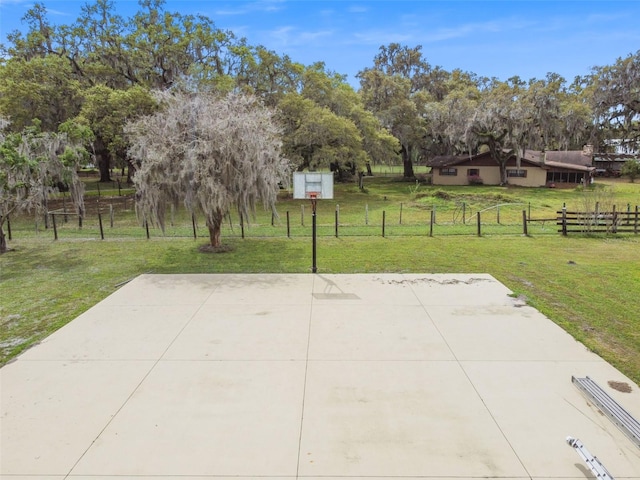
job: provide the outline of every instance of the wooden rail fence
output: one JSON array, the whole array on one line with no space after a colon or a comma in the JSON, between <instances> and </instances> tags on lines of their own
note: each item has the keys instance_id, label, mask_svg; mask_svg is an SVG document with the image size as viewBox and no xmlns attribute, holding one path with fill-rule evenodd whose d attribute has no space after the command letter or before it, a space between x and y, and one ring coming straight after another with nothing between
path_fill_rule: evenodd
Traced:
<instances>
[{"instance_id":1,"label":"wooden rail fence","mask_svg":"<svg viewBox=\"0 0 640 480\"><path fill-rule=\"evenodd\" d=\"M631 233L638 234L640 225L640 218L638 206L633 210L629 209L621 211L617 210L614 205L611 211L595 211L589 212L573 211L569 211L565 208L557 212L557 225L560 227L558 231L566 236L569 233L603 233L607 234L626 233Z\"/></svg>"}]
</instances>

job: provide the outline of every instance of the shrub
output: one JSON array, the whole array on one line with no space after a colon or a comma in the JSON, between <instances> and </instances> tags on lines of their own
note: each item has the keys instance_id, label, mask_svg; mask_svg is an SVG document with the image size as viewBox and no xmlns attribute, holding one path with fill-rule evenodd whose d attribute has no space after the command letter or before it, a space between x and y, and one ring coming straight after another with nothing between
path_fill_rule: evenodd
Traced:
<instances>
[{"instance_id":1,"label":"shrub","mask_svg":"<svg viewBox=\"0 0 640 480\"><path fill-rule=\"evenodd\" d=\"M626 161L621 170L621 174L629 177L631 183L634 183L635 179L640 176L640 161L633 159Z\"/></svg>"},{"instance_id":2,"label":"shrub","mask_svg":"<svg viewBox=\"0 0 640 480\"><path fill-rule=\"evenodd\" d=\"M444 200L448 200L452 198L452 195L448 192L440 190L435 190L437 191L433 192L433 197L438 198Z\"/></svg>"},{"instance_id":3,"label":"shrub","mask_svg":"<svg viewBox=\"0 0 640 480\"><path fill-rule=\"evenodd\" d=\"M481 177L477 175L472 175L468 176L468 181L469 185L483 185L483 181Z\"/></svg>"}]
</instances>

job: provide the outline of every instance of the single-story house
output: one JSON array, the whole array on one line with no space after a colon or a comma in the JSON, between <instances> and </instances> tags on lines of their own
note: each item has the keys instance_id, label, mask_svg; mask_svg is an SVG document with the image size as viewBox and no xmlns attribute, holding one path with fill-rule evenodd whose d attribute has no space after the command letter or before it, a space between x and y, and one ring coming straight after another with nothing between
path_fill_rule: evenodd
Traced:
<instances>
[{"instance_id":1,"label":"single-story house","mask_svg":"<svg viewBox=\"0 0 640 480\"><path fill-rule=\"evenodd\" d=\"M621 176L621 170L626 161L631 160L635 160L640 161L640 154L626 153L595 153L593 157L593 164L596 169L596 175L609 176Z\"/></svg>"},{"instance_id":2,"label":"single-story house","mask_svg":"<svg viewBox=\"0 0 640 480\"><path fill-rule=\"evenodd\" d=\"M579 151L526 151L518 168L515 155L508 160L506 168L508 183L514 185L536 187L562 183L573 184L578 184L590 181L595 169L592 165L592 151L589 147ZM437 185L466 185L480 182L487 185L499 185L501 181L499 166L488 151L477 155L437 156L426 162L428 166L432 167L432 184Z\"/></svg>"}]
</instances>

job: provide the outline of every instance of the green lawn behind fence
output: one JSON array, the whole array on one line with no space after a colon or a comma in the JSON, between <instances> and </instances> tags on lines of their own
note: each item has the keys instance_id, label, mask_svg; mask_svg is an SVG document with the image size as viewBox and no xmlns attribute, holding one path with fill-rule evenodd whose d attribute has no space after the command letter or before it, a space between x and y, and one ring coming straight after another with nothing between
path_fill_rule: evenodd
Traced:
<instances>
[{"instance_id":1,"label":"green lawn behind fence","mask_svg":"<svg viewBox=\"0 0 640 480\"><path fill-rule=\"evenodd\" d=\"M528 235L497 232L476 237L473 228L446 218L455 210L455 201L468 201L472 212L497 202L531 205L531 216L551 216L562 204L579 205L588 202L582 189L522 189L479 187L439 188L386 179L367 179L366 192L360 192L354 185L336 186L336 199L319 202L322 235L318 243L318 272L327 273L415 272L420 273L490 273L589 347L639 383L640 379L640 239L638 235L560 236L555 225L548 225L548 233ZM185 232L162 237L156 229L147 241L132 209L117 213L115 230L130 230L130 234L108 234L103 242L88 225L79 230L70 216L57 242L41 223L37 234L31 216L14 220L13 251L0 256L0 363L6 362L116 290L122 283L142 273L286 272L309 273L311 268L310 211L306 203L287 199L285 192L279 206L281 223L287 210L297 220L298 236L255 234L283 227L271 226L271 216L260 211L244 240L240 238L236 218L223 236L223 241L233 248L229 253L203 254L197 249L206 239L192 237L190 219L184 212L176 212L174 220ZM615 185L614 199L618 205L640 204L640 185L621 183ZM352 223L372 234L334 236L331 228L337 205L343 229ZM434 237L425 234L425 212L437 203L438 218ZM389 219L389 235L382 239L379 220L384 210ZM446 234L446 228L471 229L459 234ZM370 226L364 223L365 207L368 211ZM608 199L592 190L585 194ZM305 226L301 227L303 207L305 211ZM403 226L398 218L402 207ZM414 228L418 233L408 234Z\"/></svg>"}]
</instances>

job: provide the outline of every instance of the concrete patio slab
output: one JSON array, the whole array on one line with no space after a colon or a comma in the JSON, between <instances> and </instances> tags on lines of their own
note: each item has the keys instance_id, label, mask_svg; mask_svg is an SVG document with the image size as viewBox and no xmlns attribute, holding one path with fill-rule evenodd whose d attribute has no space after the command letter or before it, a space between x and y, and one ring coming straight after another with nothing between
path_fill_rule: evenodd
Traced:
<instances>
[{"instance_id":1,"label":"concrete patio slab","mask_svg":"<svg viewBox=\"0 0 640 480\"><path fill-rule=\"evenodd\" d=\"M94 361L89 362L69 361L25 361L15 362L0 369L1 402L0 433L0 474L61 475L68 474L105 427L114 417L153 367L153 362L141 361L120 361L116 362Z\"/></svg>"},{"instance_id":2,"label":"concrete patio slab","mask_svg":"<svg viewBox=\"0 0 640 480\"><path fill-rule=\"evenodd\" d=\"M574 451L574 462L569 462L559 453L566 453L565 449L571 450L564 441L567 434L581 439L592 453L597 456L616 478L637 478L640 456L640 450L630 441L567 380L572 375L583 376L588 375L605 388L610 380L628 382L629 380L604 362L462 362L462 366L499 427L510 443L530 475L534 477L575 477L576 465L585 466ZM638 418L640 404L636 397L622 397L607 389L611 396L617 396L620 402Z\"/></svg>"},{"instance_id":3,"label":"concrete patio slab","mask_svg":"<svg viewBox=\"0 0 640 480\"><path fill-rule=\"evenodd\" d=\"M201 305L225 280L225 276L187 275L141 275L133 280L101 302L101 305L121 305L126 306L145 305L152 306L157 305L164 306Z\"/></svg>"},{"instance_id":4,"label":"concrete patio slab","mask_svg":"<svg viewBox=\"0 0 640 480\"><path fill-rule=\"evenodd\" d=\"M100 303L81 315L71 323L55 332L36 348L29 349L21 358L25 360L80 360L84 359L97 360L157 360L164 352L169 344L192 319L200 307L199 305L135 305L129 306Z\"/></svg>"},{"instance_id":5,"label":"concrete patio slab","mask_svg":"<svg viewBox=\"0 0 640 480\"><path fill-rule=\"evenodd\" d=\"M547 318L531 307L523 306L516 309L512 306L494 306L473 307L429 306L425 308L438 330L447 340L448 345L458 360L510 360L514 361L537 360L564 360L568 361L593 360L594 356L580 343Z\"/></svg>"},{"instance_id":6,"label":"concrete patio slab","mask_svg":"<svg viewBox=\"0 0 640 480\"><path fill-rule=\"evenodd\" d=\"M306 359L309 334L309 324L310 306L284 304L275 307L269 304L247 304L243 305L227 304L222 310L220 305L205 304L193 315L190 323L168 349L163 358L175 360L302 360Z\"/></svg>"},{"instance_id":7,"label":"concrete patio slab","mask_svg":"<svg viewBox=\"0 0 640 480\"><path fill-rule=\"evenodd\" d=\"M346 304L338 302L326 302L313 306L313 319L309 344L309 360L455 360L451 350L423 307L418 305L379 305L374 309L364 308L360 305Z\"/></svg>"},{"instance_id":8,"label":"concrete patio slab","mask_svg":"<svg viewBox=\"0 0 640 480\"><path fill-rule=\"evenodd\" d=\"M249 480L272 479L338 480L487 478L564 480L591 477L584 463L564 439L569 435L580 439L618 479L640 480L640 451L571 384L571 375L591 377L634 416L640 419L640 388L534 309L512 298L508 289L487 274L225 275L142 275L0 370L0 479L5 480L112 480L122 478ZM614 389L608 382L627 383L630 394Z\"/></svg>"},{"instance_id":9,"label":"concrete patio slab","mask_svg":"<svg viewBox=\"0 0 640 480\"><path fill-rule=\"evenodd\" d=\"M417 476L423 477L438 476L464 477L468 476L521 477L528 475L457 362L443 361L431 362L368 361L364 362L314 362L308 366L308 383L305 396L305 424L301 444L300 476L375 476L394 477Z\"/></svg>"},{"instance_id":10,"label":"concrete patio slab","mask_svg":"<svg viewBox=\"0 0 640 480\"><path fill-rule=\"evenodd\" d=\"M314 283L313 276L302 274L282 274L278 275L264 274L245 275L235 274L222 275L219 286L212 291L206 302L209 305L226 305L230 304L243 305L310 305L313 298L309 295Z\"/></svg>"},{"instance_id":11,"label":"concrete patio slab","mask_svg":"<svg viewBox=\"0 0 640 480\"><path fill-rule=\"evenodd\" d=\"M316 275L313 290L314 305L332 305L345 304L374 306L381 305L420 305L420 302L401 274L371 275L362 274L344 275L321 274Z\"/></svg>"},{"instance_id":12,"label":"concrete patio slab","mask_svg":"<svg viewBox=\"0 0 640 480\"><path fill-rule=\"evenodd\" d=\"M81 475L102 474L120 476L137 475L142 476L171 475L175 476L208 475L290 477L295 475L299 440L305 370L304 362L244 362L189 362L186 369L185 362L163 361L158 365L75 467L71 473Z\"/></svg>"}]
</instances>

